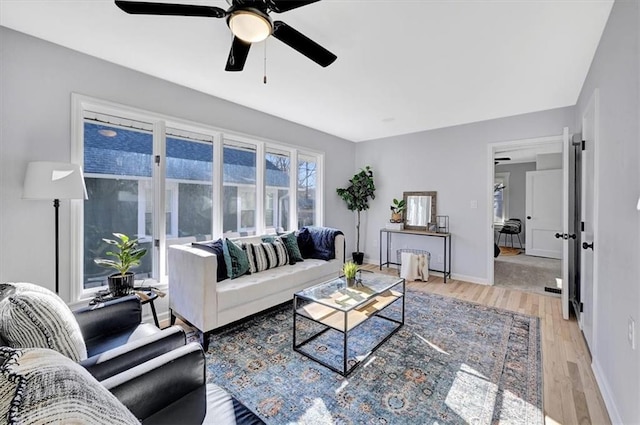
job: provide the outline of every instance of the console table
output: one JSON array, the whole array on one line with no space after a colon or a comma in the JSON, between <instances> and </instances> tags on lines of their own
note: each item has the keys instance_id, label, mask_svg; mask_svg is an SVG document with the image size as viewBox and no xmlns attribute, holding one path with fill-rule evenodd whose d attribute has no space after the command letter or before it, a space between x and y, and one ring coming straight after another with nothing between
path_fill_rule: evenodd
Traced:
<instances>
[{"instance_id":1,"label":"console table","mask_svg":"<svg viewBox=\"0 0 640 425\"><path fill-rule=\"evenodd\" d=\"M443 273L444 283L446 283L448 277L451 278L451 233L442 233L413 230L398 230L383 228L380 231L379 250L380 260L379 262L381 271L383 266L396 265L400 265L399 263L390 261L389 260L390 249L392 236L394 234L411 235L417 236L441 238L443 242L443 248L444 270L430 269L429 270ZM386 233L386 257L383 263L383 241Z\"/></svg>"}]
</instances>

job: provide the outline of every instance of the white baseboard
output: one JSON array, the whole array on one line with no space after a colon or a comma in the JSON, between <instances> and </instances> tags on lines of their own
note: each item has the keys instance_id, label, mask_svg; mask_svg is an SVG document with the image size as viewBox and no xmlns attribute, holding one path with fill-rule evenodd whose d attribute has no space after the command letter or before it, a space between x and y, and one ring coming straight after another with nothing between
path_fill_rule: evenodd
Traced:
<instances>
[{"instance_id":1,"label":"white baseboard","mask_svg":"<svg viewBox=\"0 0 640 425\"><path fill-rule=\"evenodd\" d=\"M485 278L456 274L452 274L452 279L472 283L486 285L490 285L489 281Z\"/></svg>"},{"instance_id":2,"label":"white baseboard","mask_svg":"<svg viewBox=\"0 0 640 425\"><path fill-rule=\"evenodd\" d=\"M599 389L602 396L610 418L612 424L624 424L618 412L617 408L606 379L597 361L593 360L591 366L593 372Z\"/></svg>"}]
</instances>

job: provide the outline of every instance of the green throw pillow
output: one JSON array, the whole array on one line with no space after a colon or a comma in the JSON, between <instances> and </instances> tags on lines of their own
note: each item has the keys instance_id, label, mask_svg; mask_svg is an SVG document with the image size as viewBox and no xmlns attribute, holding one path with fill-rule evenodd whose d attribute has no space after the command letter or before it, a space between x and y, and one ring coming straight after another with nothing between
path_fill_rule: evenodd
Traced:
<instances>
[{"instance_id":1,"label":"green throw pillow","mask_svg":"<svg viewBox=\"0 0 640 425\"><path fill-rule=\"evenodd\" d=\"M223 254L229 278L234 279L248 273L251 270L246 252L239 246L235 243L227 238L225 238L223 245Z\"/></svg>"},{"instance_id":2,"label":"green throw pillow","mask_svg":"<svg viewBox=\"0 0 640 425\"><path fill-rule=\"evenodd\" d=\"M296 262L300 262L304 261L300 251L295 233L291 232L286 234L280 235L281 240L282 240L287 250L290 260L290 264L294 264Z\"/></svg>"}]
</instances>

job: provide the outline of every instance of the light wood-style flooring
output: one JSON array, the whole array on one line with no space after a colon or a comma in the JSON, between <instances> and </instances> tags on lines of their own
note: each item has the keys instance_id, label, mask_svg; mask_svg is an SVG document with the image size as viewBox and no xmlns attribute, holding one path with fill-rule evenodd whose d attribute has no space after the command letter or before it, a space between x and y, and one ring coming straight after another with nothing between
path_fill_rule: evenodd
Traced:
<instances>
[{"instance_id":1,"label":"light wood-style flooring","mask_svg":"<svg viewBox=\"0 0 640 425\"><path fill-rule=\"evenodd\" d=\"M541 318L541 337L543 368L544 406L545 421L546 425L561 424L565 425L574 424L612 424L609 417L590 365L591 359L587 348L575 317L567 321L562 319L560 298L498 287L475 284L449 279L445 285L442 278L431 275L428 282L408 282L407 287L414 290L437 294L535 316ZM366 265L362 268L379 272L378 265ZM398 273L394 268L382 268L385 273Z\"/></svg>"}]
</instances>

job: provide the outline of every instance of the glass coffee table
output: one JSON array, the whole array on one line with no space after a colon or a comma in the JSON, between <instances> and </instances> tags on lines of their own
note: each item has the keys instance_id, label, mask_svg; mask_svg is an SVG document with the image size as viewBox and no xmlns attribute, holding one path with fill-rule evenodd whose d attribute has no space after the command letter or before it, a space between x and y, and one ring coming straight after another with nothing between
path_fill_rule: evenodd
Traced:
<instances>
[{"instance_id":1,"label":"glass coffee table","mask_svg":"<svg viewBox=\"0 0 640 425\"><path fill-rule=\"evenodd\" d=\"M374 273L363 273L355 286L348 286L344 277L337 278L311 287L293 294L293 349L309 358L342 375L346 376L362 363L379 347L404 325L405 305L405 282L402 278Z\"/></svg>"}]
</instances>

